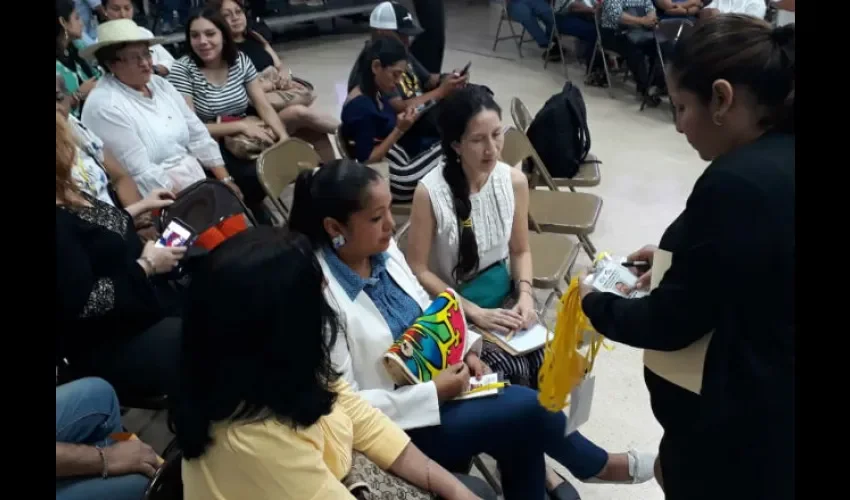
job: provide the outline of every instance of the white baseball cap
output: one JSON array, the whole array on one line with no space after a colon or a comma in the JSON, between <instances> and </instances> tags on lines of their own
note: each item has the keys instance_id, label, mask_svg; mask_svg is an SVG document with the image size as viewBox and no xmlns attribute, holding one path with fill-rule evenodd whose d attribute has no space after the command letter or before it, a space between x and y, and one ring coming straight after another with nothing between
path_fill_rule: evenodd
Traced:
<instances>
[{"instance_id":1,"label":"white baseball cap","mask_svg":"<svg viewBox=\"0 0 850 500\"><path fill-rule=\"evenodd\" d=\"M374 8L370 16L370 27L374 29L378 29L394 31L406 36L413 37L420 35L424 31L415 19L410 11L398 3L386 1L381 3Z\"/></svg>"}]
</instances>

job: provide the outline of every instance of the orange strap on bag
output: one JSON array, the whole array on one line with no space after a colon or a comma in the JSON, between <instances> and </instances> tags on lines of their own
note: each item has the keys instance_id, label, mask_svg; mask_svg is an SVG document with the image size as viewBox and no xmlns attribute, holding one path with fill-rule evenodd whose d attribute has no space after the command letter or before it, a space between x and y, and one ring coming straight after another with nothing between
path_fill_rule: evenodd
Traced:
<instances>
[{"instance_id":1,"label":"orange strap on bag","mask_svg":"<svg viewBox=\"0 0 850 500\"><path fill-rule=\"evenodd\" d=\"M235 214L224 219L214 226L201 233L194 244L210 252L223 242L233 236L247 229L248 225L244 214Z\"/></svg>"}]
</instances>

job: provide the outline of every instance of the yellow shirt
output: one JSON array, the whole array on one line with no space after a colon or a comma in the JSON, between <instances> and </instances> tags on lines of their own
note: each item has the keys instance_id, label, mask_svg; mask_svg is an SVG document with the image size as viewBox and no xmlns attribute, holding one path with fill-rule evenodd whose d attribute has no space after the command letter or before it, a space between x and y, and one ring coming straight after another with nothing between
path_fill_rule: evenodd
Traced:
<instances>
[{"instance_id":1,"label":"yellow shirt","mask_svg":"<svg viewBox=\"0 0 850 500\"><path fill-rule=\"evenodd\" d=\"M361 452L383 469L388 469L409 443L409 437L385 415L371 406L351 390L347 383L340 380L332 387L339 395L332 412L308 428L296 429L288 424L271 419L254 423L221 423L213 425L212 434L214 441L200 458L182 462L183 495L186 500L336 500L353 498L340 481L350 470L353 449Z\"/></svg>"}]
</instances>

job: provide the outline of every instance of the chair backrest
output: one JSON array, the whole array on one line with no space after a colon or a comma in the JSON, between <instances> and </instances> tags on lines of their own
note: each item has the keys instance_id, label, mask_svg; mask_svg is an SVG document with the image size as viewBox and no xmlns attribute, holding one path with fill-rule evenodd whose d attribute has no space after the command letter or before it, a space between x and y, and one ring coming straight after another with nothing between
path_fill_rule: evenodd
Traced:
<instances>
[{"instance_id":1,"label":"chair backrest","mask_svg":"<svg viewBox=\"0 0 850 500\"><path fill-rule=\"evenodd\" d=\"M518 97L514 97L511 101L511 114L515 125L519 130L523 132L527 131L533 119L528 109Z\"/></svg>"},{"instance_id":2,"label":"chair backrest","mask_svg":"<svg viewBox=\"0 0 850 500\"><path fill-rule=\"evenodd\" d=\"M502 153L502 161L512 166L519 167L524 160L529 159L533 167L533 173L541 177L549 189L558 192L558 188L527 136L524 133L513 127L508 127L504 134L504 143Z\"/></svg>"},{"instance_id":3,"label":"chair backrest","mask_svg":"<svg viewBox=\"0 0 850 500\"><path fill-rule=\"evenodd\" d=\"M164 229L174 218L178 218L187 224L199 234L214 226L226 218L238 214L243 214L251 225L258 225L252 213L228 186L222 182L216 180L206 179L195 183L181 191L172 205L163 209L161 217L161 225Z\"/></svg>"},{"instance_id":4,"label":"chair backrest","mask_svg":"<svg viewBox=\"0 0 850 500\"><path fill-rule=\"evenodd\" d=\"M267 195L283 214L287 213L280 197L287 186L294 182L301 170L318 167L321 161L320 156L310 144L298 138L291 137L286 140L273 146L261 153L257 161L257 172L260 183Z\"/></svg>"},{"instance_id":5,"label":"chair backrest","mask_svg":"<svg viewBox=\"0 0 850 500\"><path fill-rule=\"evenodd\" d=\"M339 151L343 158L350 159L354 158L355 154L353 149L354 145L353 141L348 140L343 134L341 125L337 129L335 136L336 144Z\"/></svg>"},{"instance_id":6,"label":"chair backrest","mask_svg":"<svg viewBox=\"0 0 850 500\"><path fill-rule=\"evenodd\" d=\"M165 462L159 469L149 485L144 496L144 500L183 500L182 469L182 453L178 451L172 459Z\"/></svg>"}]
</instances>

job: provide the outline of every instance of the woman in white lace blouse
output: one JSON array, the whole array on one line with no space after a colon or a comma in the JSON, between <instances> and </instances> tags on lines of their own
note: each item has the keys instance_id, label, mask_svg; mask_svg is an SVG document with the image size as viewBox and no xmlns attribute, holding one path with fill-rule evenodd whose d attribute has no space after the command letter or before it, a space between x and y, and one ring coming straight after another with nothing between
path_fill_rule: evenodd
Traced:
<instances>
[{"instance_id":1,"label":"woman in white lace blouse","mask_svg":"<svg viewBox=\"0 0 850 500\"><path fill-rule=\"evenodd\" d=\"M204 125L189 108L183 98L167 80L153 74L152 64L149 46L160 41L147 38L131 20L121 19L101 24L98 29L98 42L86 48L84 55L95 55L100 63L108 72L89 96L82 117L83 124L94 132L113 153L136 182L143 197L157 187L177 192L206 177L204 168L241 195L224 165L218 145Z\"/></svg>"}]
</instances>

